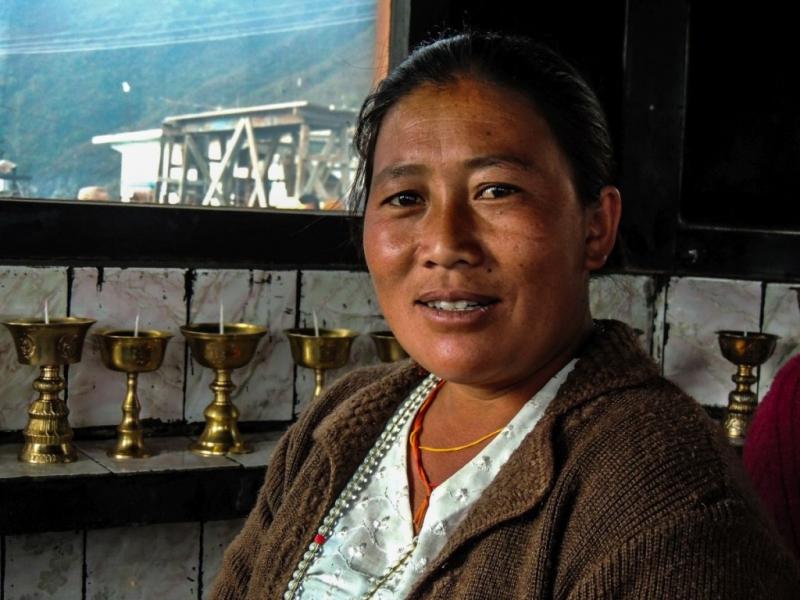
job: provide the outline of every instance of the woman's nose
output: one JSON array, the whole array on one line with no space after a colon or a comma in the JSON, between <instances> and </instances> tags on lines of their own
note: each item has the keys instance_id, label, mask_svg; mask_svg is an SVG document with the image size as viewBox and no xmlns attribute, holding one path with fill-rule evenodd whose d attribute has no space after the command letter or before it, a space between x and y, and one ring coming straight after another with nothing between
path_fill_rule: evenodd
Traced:
<instances>
[{"instance_id":1,"label":"woman's nose","mask_svg":"<svg viewBox=\"0 0 800 600\"><path fill-rule=\"evenodd\" d=\"M476 266L483 260L484 252L481 237L475 220L468 207L456 202L448 202L440 205L434 205L425 216L419 244L421 260L426 267L456 268L460 266Z\"/></svg>"}]
</instances>

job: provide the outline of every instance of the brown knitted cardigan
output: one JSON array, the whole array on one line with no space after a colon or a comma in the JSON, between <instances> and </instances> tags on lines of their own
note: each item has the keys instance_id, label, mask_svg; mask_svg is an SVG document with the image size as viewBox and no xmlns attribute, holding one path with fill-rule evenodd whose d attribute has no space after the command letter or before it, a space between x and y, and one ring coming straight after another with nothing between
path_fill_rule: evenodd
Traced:
<instances>
[{"instance_id":1,"label":"brown knitted cardigan","mask_svg":"<svg viewBox=\"0 0 800 600\"><path fill-rule=\"evenodd\" d=\"M529 434L417 582L410 598L470 599L539 598L568 599L609 598L683 599L800 599L800 571L757 506L735 457L714 425L695 402L661 377L626 325L611 321L600 321L574 369L534 430ZM420 369L409 362L357 371L337 382L322 399L310 406L282 439L274 455L256 505L241 532L228 549L211 596L218 599L279 599L321 520L402 399L422 379Z\"/></svg>"}]
</instances>

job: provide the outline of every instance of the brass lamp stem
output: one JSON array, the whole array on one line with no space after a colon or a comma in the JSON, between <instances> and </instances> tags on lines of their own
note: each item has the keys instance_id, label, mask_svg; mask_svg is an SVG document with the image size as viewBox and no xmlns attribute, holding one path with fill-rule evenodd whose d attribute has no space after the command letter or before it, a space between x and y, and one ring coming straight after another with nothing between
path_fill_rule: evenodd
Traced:
<instances>
[{"instance_id":1,"label":"brass lamp stem","mask_svg":"<svg viewBox=\"0 0 800 600\"><path fill-rule=\"evenodd\" d=\"M225 369L217 369L215 372L215 378L209 386L214 393L214 397L213 404L223 407L231 406L233 412L238 414L238 410L232 404L230 400L231 395L236 386L233 382L231 376L231 370Z\"/></svg>"},{"instance_id":2,"label":"brass lamp stem","mask_svg":"<svg viewBox=\"0 0 800 600\"><path fill-rule=\"evenodd\" d=\"M313 399L317 400L322 394L323 389L324 385L324 377L325 369L321 368L314 368L315 380L315 387Z\"/></svg>"},{"instance_id":3,"label":"brass lamp stem","mask_svg":"<svg viewBox=\"0 0 800 600\"><path fill-rule=\"evenodd\" d=\"M145 458L151 455L145 448L143 437L143 429L139 418L141 409L141 405L138 399L137 390L138 374L129 372L127 376L127 388L122 407L123 419L117 427L118 436L115 448L107 450L107 454L111 457L119 459L130 458Z\"/></svg>"},{"instance_id":4,"label":"brass lamp stem","mask_svg":"<svg viewBox=\"0 0 800 600\"><path fill-rule=\"evenodd\" d=\"M64 381L60 374L60 366L49 365L40 367L40 374L33 384L33 388L39 393L39 397L31 403L28 412L29 420L23 431L24 443L19 455L19 460L31 463L64 463L77 461L77 453L72 443L73 433L68 421L69 411L65 403L60 397L60 393L65 387Z\"/></svg>"},{"instance_id":5,"label":"brass lamp stem","mask_svg":"<svg viewBox=\"0 0 800 600\"><path fill-rule=\"evenodd\" d=\"M231 378L231 369L215 369L215 379L209 386L214 394L214 399L204 411L204 415L206 422L204 430L198 440L190 445L190 450L200 455L223 455L229 452L242 454L252 452L252 445L244 441L238 428L239 411L231 400L231 394L236 387Z\"/></svg>"},{"instance_id":6,"label":"brass lamp stem","mask_svg":"<svg viewBox=\"0 0 800 600\"><path fill-rule=\"evenodd\" d=\"M724 426L727 436L731 442L737 445L743 444L749 423L757 406L756 394L751 390L751 386L757 381L757 377L753 374L754 365L738 364L736 373L731 378L736 385L735 390L729 393L729 401L727 414L724 421Z\"/></svg>"}]
</instances>

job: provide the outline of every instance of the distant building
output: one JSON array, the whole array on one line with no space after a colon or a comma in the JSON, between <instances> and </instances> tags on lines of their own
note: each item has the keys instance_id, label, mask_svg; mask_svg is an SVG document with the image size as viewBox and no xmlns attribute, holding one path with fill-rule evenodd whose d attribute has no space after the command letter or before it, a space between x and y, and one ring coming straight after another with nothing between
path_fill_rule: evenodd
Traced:
<instances>
[{"instance_id":1,"label":"distant building","mask_svg":"<svg viewBox=\"0 0 800 600\"><path fill-rule=\"evenodd\" d=\"M28 181L31 177L25 176L17 175L17 165L11 161L6 159L0 159L0 196L14 196L21 195L22 191L19 185L19 181Z\"/></svg>"},{"instance_id":2,"label":"distant building","mask_svg":"<svg viewBox=\"0 0 800 600\"><path fill-rule=\"evenodd\" d=\"M122 202L141 201L155 202L155 196L154 192L157 181L162 130L159 128L96 136L92 138L92 144L108 144L121 155L120 190L120 198Z\"/></svg>"}]
</instances>

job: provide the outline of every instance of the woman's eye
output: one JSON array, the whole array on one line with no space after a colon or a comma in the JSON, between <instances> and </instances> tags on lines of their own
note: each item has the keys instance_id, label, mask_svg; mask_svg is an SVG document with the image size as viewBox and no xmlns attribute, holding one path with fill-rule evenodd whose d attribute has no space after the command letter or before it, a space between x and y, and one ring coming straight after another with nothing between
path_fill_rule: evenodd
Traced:
<instances>
[{"instance_id":1,"label":"woman's eye","mask_svg":"<svg viewBox=\"0 0 800 600\"><path fill-rule=\"evenodd\" d=\"M411 207L419 204L423 201L420 196L416 194L408 192L401 192L403 193L396 194L388 198L384 202L384 204L397 207Z\"/></svg>"},{"instance_id":2,"label":"woman's eye","mask_svg":"<svg viewBox=\"0 0 800 600\"><path fill-rule=\"evenodd\" d=\"M480 199L495 199L504 197L516 193L518 190L515 186L495 184L486 186L480 189L477 198Z\"/></svg>"}]
</instances>

